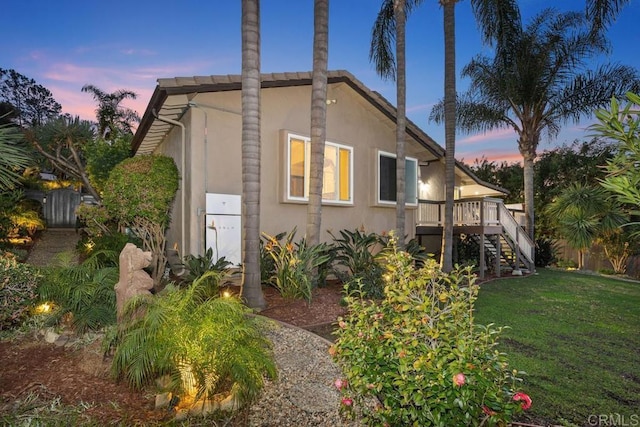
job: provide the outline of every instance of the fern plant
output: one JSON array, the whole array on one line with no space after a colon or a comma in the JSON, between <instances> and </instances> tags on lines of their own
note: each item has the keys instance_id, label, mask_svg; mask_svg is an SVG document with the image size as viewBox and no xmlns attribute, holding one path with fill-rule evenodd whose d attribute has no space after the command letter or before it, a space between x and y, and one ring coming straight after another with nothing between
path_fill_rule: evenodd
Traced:
<instances>
[{"instance_id":1,"label":"fern plant","mask_svg":"<svg viewBox=\"0 0 640 427\"><path fill-rule=\"evenodd\" d=\"M113 251L98 251L80 265L70 265L68 260L64 261L64 256L58 260L62 265L47 268L44 272L42 282L38 289L39 299L43 302L53 302L56 307L49 319L49 324L58 324L64 319L69 319L72 327L79 333L83 333L89 330L97 330L116 322L116 299L114 285L118 280L118 270L117 265L118 253Z\"/></svg>"},{"instance_id":2,"label":"fern plant","mask_svg":"<svg viewBox=\"0 0 640 427\"><path fill-rule=\"evenodd\" d=\"M273 378L276 374L276 368L271 355L269 342L262 335L258 326L259 320L248 316L249 310L236 298L209 298L207 280L220 275L215 272L207 272L195 281L192 286L182 289L170 284L156 296L144 296L133 299L125 309L125 318L131 319L119 332L111 371L115 377L126 381L131 386L139 390L161 376L170 375L169 391L183 397L191 395L196 403L201 399L212 399L216 394L232 391L238 401L244 403L254 400L264 383L264 375Z\"/></svg>"}]
</instances>

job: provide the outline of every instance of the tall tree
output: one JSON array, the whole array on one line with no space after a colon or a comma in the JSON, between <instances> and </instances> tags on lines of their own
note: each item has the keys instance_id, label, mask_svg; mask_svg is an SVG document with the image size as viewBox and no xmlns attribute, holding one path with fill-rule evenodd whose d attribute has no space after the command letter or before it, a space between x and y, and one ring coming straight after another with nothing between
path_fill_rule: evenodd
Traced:
<instances>
[{"instance_id":1,"label":"tall tree","mask_svg":"<svg viewBox=\"0 0 640 427\"><path fill-rule=\"evenodd\" d=\"M91 93L94 99L98 104L96 110L96 116L98 123L98 127L97 132L99 136L109 140L115 139L118 134L132 134L135 123L139 122L140 118L134 110L124 107L120 104L127 99L137 99L137 94L129 90L121 89L111 93L108 93L91 84L87 84L82 87L82 92Z\"/></svg>"},{"instance_id":2,"label":"tall tree","mask_svg":"<svg viewBox=\"0 0 640 427\"><path fill-rule=\"evenodd\" d=\"M455 5L458 0L438 0L443 9L445 50L445 101L446 107L445 122L445 211L442 242L441 265L446 272L452 270L453 226L453 215L455 175L456 84L455 69ZM372 34L372 40L369 58L374 61L378 73L384 78L394 77L395 59L391 44L397 34L394 0L385 0L377 17ZM490 42L496 39L502 39L506 30L518 16L514 4L515 0L472 0L471 4L478 21L485 24L481 28L485 41ZM406 15L421 4L423 0L404 0ZM404 175L397 175L397 181L404 180Z\"/></svg>"},{"instance_id":3,"label":"tall tree","mask_svg":"<svg viewBox=\"0 0 640 427\"><path fill-rule=\"evenodd\" d=\"M317 245L320 240L323 186L324 156L326 132L327 86L328 47L328 30L329 0L314 0L314 28L311 117L310 179L307 212L307 224L306 237L309 245Z\"/></svg>"},{"instance_id":4,"label":"tall tree","mask_svg":"<svg viewBox=\"0 0 640 427\"><path fill-rule=\"evenodd\" d=\"M396 148L396 228L399 248L404 250L405 244L405 230L406 186L406 150L405 146L406 118L406 0L394 0L394 16L396 24L396 53L397 59L396 82L397 101Z\"/></svg>"},{"instance_id":5,"label":"tall tree","mask_svg":"<svg viewBox=\"0 0 640 427\"><path fill-rule=\"evenodd\" d=\"M260 96L261 86L260 63L260 0L242 0L242 88L241 92L242 102L242 191L243 257L244 276L242 286L242 295L249 307L259 310L264 309L266 305L261 286L260 259L260 164L261 149L260 128Z\"/></svg>"},{"instance_id":6,"label":"tall tree","mask_svg":"<svg viewBox=\"0 0 640 427\"><path fill-rule=\"evenodd\" d=\"M399 247L403 249L404 245L406 214L406 110L406 20L408 9L412 8L422 1L420 0L384 0L372 31L372 40L369 57L374 64L378 74L385 79L394 79L396 83L397 106L396 119L396 231ZM391 46L394 40L396 45Z\"/></svg>"},{"instance_id":7,"label":"tall tree","mask_svg":"<svg viewBox=\"0 0 640 427\"><path fill-rule=\"evenodd\" d=\"M445 136L445 209L441 255L441 264L443 271L448 272L453 269L453 218L455 175L455 140L456 118L456 94L455 47L455 4L457 0L441 0L444 14L444 41L445 45L444 90L444 114Z\"/></svg>"},{"instance_id":8,"label":"tall tree","mask_svg":"<svg viewBox=\"0 0 640 427\"><path fill-rule=\"evenodd\" d=\"M487 131L499 128L512 128L518 134L518 145L524 161L524 198L527 221L527 228L530 238L534 238L534 217L533 168L537 147L542 133L546 132L550 138L556 137L562 125L570 121L577 122L596 108L606 104L612 96L622 94L630 88L638 87L638 74L633 68L612 64L606 65L588 71L586 61L595 54L606 51L608 45L604 37L590 34L583 15L575 12L560 14L552 9L546 9L535 17L527 27L513 26L504 36L503 40L494 38L496 45L496 53L493 59L482 56L475 57L463 70L463 75L472 79L469 91L458 98L458 126L465 131ZM430 118L438 122L443 120L443 104L439 103L432 111Z\"/></svg>"},{"instance_id":9,"label":"tall tree","mask_svg":"<svg viewBox=\"0 0 640 427\"><path fill-rule=\"evenodd\" d=\"M31 129L27 133L27 139L41 155L45 157L55 170L81 181L85 189L99 202L101 197L90 181L86 166L84 151L86 147L94 138L91 122L81 120L77 117L73 118L69 116L62 116L48 122L43 126Z\"/></svg>"},{"instance_id":10,"label":"tall tree","mask_svg":"<svg viewBox=\"0 0 640 427\"><path fill-rule=\"evenodd\" d=\"M47 121L58 116L61 110L61 105L55 101L50 91L44 87L36 83L35 80L21 74L12 69L4 69L0 68L0 102L12 106L15 122L20 126L36 126L44 124Z\"/></svg>"},{"instance_id":11,"label":"tall tree","mask_svg":"<svg viewBox=\"0 0 640 427\"><path fill-rule=\"evenodd\" d=\"M586 15L587 19L591 21L591 29L593 35L601 32L616 19L622 8L630 2L630 0L585 0Z\"/></svg>"}]
</instances>

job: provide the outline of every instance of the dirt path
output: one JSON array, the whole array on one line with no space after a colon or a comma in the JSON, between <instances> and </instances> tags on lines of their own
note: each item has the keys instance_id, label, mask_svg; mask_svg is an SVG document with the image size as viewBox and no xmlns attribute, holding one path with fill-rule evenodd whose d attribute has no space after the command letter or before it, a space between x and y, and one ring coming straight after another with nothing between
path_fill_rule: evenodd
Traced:
<instances>
[{"instance_id":1,"label":"dirt path","mask_svg":"<svg viewBox=\"0 0 640 427\"><path fill-rule=\"evenodd\" d=\"M75 249L80 237L79 233L74 229L54 228L50 228L44 231L31 250L26 262L33 265L43 267L51 264L57 255L63 252L73 251Z\"/></svg>"}]
</instances>

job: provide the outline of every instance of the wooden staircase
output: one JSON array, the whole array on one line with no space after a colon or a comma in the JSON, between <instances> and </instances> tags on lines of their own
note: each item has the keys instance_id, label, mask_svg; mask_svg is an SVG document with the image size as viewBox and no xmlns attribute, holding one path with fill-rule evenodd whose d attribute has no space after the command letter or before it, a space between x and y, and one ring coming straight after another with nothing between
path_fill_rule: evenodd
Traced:
<instances>
[{"instance_id":1,"label":"wooden staircase","mask_svg":"<svg viewBox=\"0 0 640 427\"><path fill-rule=\"evenodd\" d=\"M459 200L454 205L454 233L469 235L479 245L480 277L483 277L487 261L495 265L494 269L499 276L501 271L509 270L516 274L534 270L534 261L535 247L528 235L500 199L489 198ZM444 202L433 202L420 200L417 213L416 228L416 235L429 234L433 235L441 233L444 215Z\"/></svg>"}]
</instances>

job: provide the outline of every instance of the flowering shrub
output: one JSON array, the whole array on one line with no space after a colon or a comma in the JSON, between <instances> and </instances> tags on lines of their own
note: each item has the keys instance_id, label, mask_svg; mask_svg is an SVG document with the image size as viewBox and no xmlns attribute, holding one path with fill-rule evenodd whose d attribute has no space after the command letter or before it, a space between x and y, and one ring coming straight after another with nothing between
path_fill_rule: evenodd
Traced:
<instances>
[{"instance_id":1,"label":"flowering shrub","mask_svg":"<svg viewBox=\"0 0 640 427\"><path fill-rule=\"evenodd\" d=\"M346 299L350 314L339 321L338 339L330 352L342 367L345 377L335 384L342 393L342 409L351 415L356 409L369 425L459 426L464 425L505 425L513 415L531 406L531 398L516 390L521 372L509 369L506 356L495 348L502 328L473 324L473 306L479 290L469 269L458 269L449 274L442 273L433 260L426 261L424 267L418 270L413 267L410 255L396 250L393 245L386 258L384 297L379 301L371 301L358 291L351 292Z\"/></svg>"},{"instance_id":2,"label":"flowering shrub","mask_svg":"<svg viewBox=\"0 0 640 427\"><path fill-rule=\"evenodd\" d=\"M273 275L269 280L279 291L284 298L305 298L307 302L311 300L311 292L315 284L313 280L313 271L328 263L331 258L327 244L321 244L309 247L304 239L299 243L294 245L293 241L296 231L295 227L283 240L263 233L263 237L266 241L263 248L273 261Z\"/></svg>"}]
</instances>

